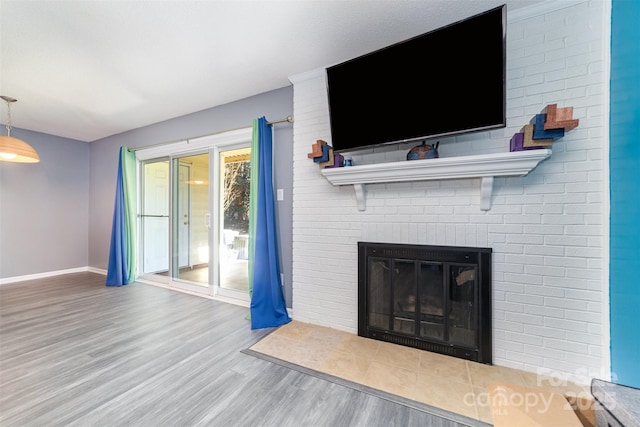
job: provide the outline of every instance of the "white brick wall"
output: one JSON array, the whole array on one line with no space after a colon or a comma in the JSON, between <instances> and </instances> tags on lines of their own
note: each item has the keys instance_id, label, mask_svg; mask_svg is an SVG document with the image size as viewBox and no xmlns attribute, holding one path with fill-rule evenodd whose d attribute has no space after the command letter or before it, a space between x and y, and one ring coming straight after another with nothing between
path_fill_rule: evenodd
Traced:
<instances>
[{"instance_id":1,"label":"white brick wall","mask_svg":"<svg viewBox=\"0 0 640 427\"><path fill-rule=\"evenodd\" d=\"M508 151L509 138L549 103L574 107L574 116L581 124L554 144L552 156L523 178L495 178L491 211L479 210L479 179L368 185L366 212L358 211L352 186L334 187L321 176L317 165L306 157L317 138L331 142L324 70L313 71L290 78L294 86L293 315L297 320L357 333L357 241L488 247L493 248L493 290L494 364L534 371L542 369L580 381L592 376L606 377L608 334L602 310L608 303L608 288L602 269L606 252L603 247L607 207L603 203L603 174L608 131L603 129L608 75L604 74L607 40L603 40L604 2L558 2L508 15L507 50L507 128L440 140L440 157ZM412 144L353 153L354 164L402 160Z\"/></svg>"}]
</instances>

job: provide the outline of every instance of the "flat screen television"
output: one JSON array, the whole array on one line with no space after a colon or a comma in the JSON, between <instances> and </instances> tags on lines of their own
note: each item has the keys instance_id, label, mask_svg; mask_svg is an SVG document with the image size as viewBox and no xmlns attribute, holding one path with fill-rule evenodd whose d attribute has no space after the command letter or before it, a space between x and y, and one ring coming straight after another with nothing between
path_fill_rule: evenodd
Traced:
<instances>
[{"instance_id":1,"label":"flat screen television","mask_svg":"<svg viewBox=\"0 0 640 427\"><path fill-rule=\"evenodd\" d=\"M506 5L493 9L390 46L330 67L326 68L331 135L331 144L336 152L345 152L388 144L393 144L506 127L505 99L506 49Z\"/></svg>"}]
</instances>

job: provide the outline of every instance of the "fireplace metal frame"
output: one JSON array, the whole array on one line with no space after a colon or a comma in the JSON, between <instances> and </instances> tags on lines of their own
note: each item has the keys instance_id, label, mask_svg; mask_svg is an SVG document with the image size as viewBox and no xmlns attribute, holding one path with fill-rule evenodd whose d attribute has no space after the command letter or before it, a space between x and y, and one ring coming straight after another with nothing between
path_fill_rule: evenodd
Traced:
<instances>
[{"instance_id":1,"label":"fireplace metal frame","mask_svg":"<svg viewBox=\"0 0 640 427\"><path fill-rule=\"evenodd\" d=\"M358 335L365 337L448 355L485 364L492 364L492 330L491 287L492 281L491 274L492 252L491 248L397 244L374 242L358 242ZM414 335L371 325L368 317L369 275L368 261L370 257L394 260L419 262L420 261L448 264L472 264L477 266L477 285L474 290L476 305L473 310L477 327L474 346L470 347L434 338L419 337L419 328L415 328ZM449 283L445 278L444 288L448 290ZM420 292L416 283L416 293Z\"/></svg>"}]
</instances>

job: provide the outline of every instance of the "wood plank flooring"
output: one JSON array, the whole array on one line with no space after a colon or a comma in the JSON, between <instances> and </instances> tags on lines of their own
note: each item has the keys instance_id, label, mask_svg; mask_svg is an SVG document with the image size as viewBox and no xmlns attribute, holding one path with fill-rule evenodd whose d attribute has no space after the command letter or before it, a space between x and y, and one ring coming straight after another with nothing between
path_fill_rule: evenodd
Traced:
<instances>
[{"instance_id":1,"label":"wood plank flooring","mask_svg":"<svg viewBox=\"0 0 640 427\"><path fill-rule=\"evenodd\" d=\"M273 330L250 330L246 308L139 283L117 288L104 286L105 276L86 272L9 284L0 286L0 426L347 426L422 426L449 427L470 425L454 415L441 417L414 407L259 358L241 352Z\"/></svg>"}]
</instances>

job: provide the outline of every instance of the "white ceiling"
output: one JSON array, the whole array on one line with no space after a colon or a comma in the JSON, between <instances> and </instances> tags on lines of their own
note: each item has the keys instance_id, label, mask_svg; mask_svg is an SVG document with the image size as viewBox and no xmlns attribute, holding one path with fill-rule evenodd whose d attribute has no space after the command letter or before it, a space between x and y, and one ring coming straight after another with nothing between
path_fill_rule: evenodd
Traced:
<instances>
[{"instance_id":1,"label":"white ceiling","mask_svg":"<svg viewBox=\"0 0 640 427\"><path fill-rule=\"evenodd\" d=\"M506 3L510 11L542 0L439 0L243 1L92 1L46 1L0 0L0 94L19 99L11 106L12 126L90 142L108 136L223 104L289 85L288 77L337 63L406 39ZM2 105L2 123L6 123L6 105Z\"/></svg>"}]
</instances>

